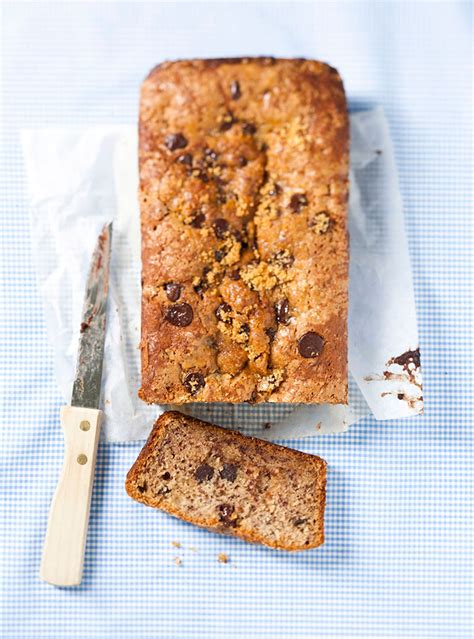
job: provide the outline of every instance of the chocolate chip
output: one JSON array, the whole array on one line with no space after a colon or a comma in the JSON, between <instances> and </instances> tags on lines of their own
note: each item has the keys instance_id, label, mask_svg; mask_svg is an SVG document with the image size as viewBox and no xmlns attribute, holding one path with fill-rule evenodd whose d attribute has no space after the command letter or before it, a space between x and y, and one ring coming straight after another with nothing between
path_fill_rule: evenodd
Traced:
<instances>
[{"instance_id":1,"label":"chocolate chip","mask_svg":"<svg viewBox=\"0 0 474 639\"><path fill-rule=\"evenodd\" d=\"M227 183L228 182L219 176L215 176L214 179L215 182L218 188L221 188L224 187Z\"/></svg>"},{"instance_id":2,"label":"chocolate chip","mask_svg":"<svg viewBox=\"0 0 474 639\"><path fill-rule=\"evenodd\" d=\"M164 285L164 288L167 296L170 301L175 302L179 299L182 289L181 285L173 282L169 282Z\"/></svg>"},{"instance_id":3,"label":"chocolate chip","mask_svg":"<svg viewBox=\"0 0 474 639\"><path fill-rule=\"evenodd\" d=\"M301 193L296 193L291 197L290 202L290 207L294 213L299 213L302 207L307 205L308 203L306 195Z\"/></svg>"},{"instance_id":4,"label":"chocolate chip","mask_svg":"<svg viewBox=\"0 0 474 639\"><path fill-rule=\"evenodd\" d=\"M147 489L147 483L145 480L142 484L138 484L137 487L138 491L143 494Z\"/></svg>"},{"instance_id":5,"label":"chocolate chip","mask_svg":"<svg viewBox=\"0 0 474 639\"><path fill-rule=\"evenodd\" d=\"M241 92L240 85L238 81L233 81L230 86L230 90L231 96L233 100L238 100L241 96Z\"/></svg>"},{"instance_id":6,"label":"chocolate chip","mask_svg":"<svg viewBox=\"0 0 474 639\"><path fill-rule=\"evenodd\" d=\"M229 226L229 222L225 219L219 218L214 221L213 227L216 237L220 239L224 239L228 232Z\"/></svg>"},{"instance_id":7,"label":"chocolate chip","mask_svg":"<svg viewBox=\"0 0 474 639\"><path fill-rule=\"evenodd\" d=\"M275 311L275 316L277 323L287 325L290 319L289 310L289 303L287 298L276 302L274 307Z\"/></svg>"},{"instance_id":8,"label":"chocolate chip","mask_svg":"<svg viewBox=\"0 0 474 639\"><path fill-rule=\"evenodd\" d=\"M297 527L301 526L306 523L307 523L307 519L305 518L297 518L293 520L293 525Z\"/></svg>"},{"instance_id":9,"label":"chocolate chip","mask_svg":"<svg viewBox=\"0 0 474 639\"><path fill-rule=\"evenodd\" d=\"M274 183L271 189L268 193L271 196L276 196L280 194L282 190L280 186L278 184Z\"/></svg>"},{"instance_id":10,"label":"chocolate chip","mask_svg":"<svg viewBox=\"0 0 474 639\"><path fill-rule=\"evenodd\" d=\"M165 146L171 151L172 151L186 147L188 143L188 141L185 136L180 133L175 133L173 134L168 134L165 138Z\"/></svg>"},{"instance_id":11,"label":"chocolate chip","mask_svg":"<svg viewBox=\"0 0 474 639\"><path fill-rule=\"evenodd\" d=\"M208 465L204 463L197 467L194 473L195 479L200 483L211 480L213 476L214 472L213 468Z\"/></svg>"},{"instance_id":12,"label":"chocolate chip","mask_svg":"<svg viewBox=\"0 0 474 639\"><path fill-rule=\"evenodd\" d=\"M246 400L246 402L251 404L255 403L258 397L257 391L255 390L253 390L248 400Z\"/></svg>"},{"instance_id":13,"label":"chocolate chip","mask_svg":"<svg viewBox=\"0 0 474 639\"><path fill-rule=\"evenodd\" d=\"M305 358L314 358L320 355L323 349L324 345L324 339L318 334L314 332L310 331L305 334L299 338L298 343L298 350L301 356Z\"/></svg>"},{"instance_id":14,"label":"chocolate chip","mask_svg":"<svg viewBox=\"0 0 474 639\"><path fill-rule=\"evenodd\" d=\"M203 292L209 289L209 283L207 279L207 274L212 270L209 266L205 266L202 272L202 276L198 284L193 287L196 293L202 297Z\"/></svg>"},{"instance_id":15,"label":"chocolate chip","mask_svg":"<svg viewBox=\"0 0 474 639\"><path fill-rule=\"evenodd\" d=\"M168 481L171 477L170 473L169 472L165 472L161 477L163 480Z\"/></svg>"},{"instance_id":16,"label":"chocolate chip","mask_svg":"<svg viewBox=\"0 0 474 639\"><path fill-rule=\"evenodd\" d=\"M244 123L242 126L242 130L244 134L249 135L254 135L256 132L256 126L252 123Z\"/></svg>"},{"instance_id":17,"label":"chocolate chip","mask_svg":"<svg viewBox=\"0 0 474 639\"><path fill-rule=\"evenodd\" d=\"M221 250L215 250L214 253L214 257L217 262L221 262L223 258L224 258L226 254L225 251Z\"/></svg>"},{"instance_id":18,"label":"chocolate chip","mask_svg":"<svg viewBox=\"0 0 474 639\"><path fill-rule=\"evenodd\" d=\"M202 299L204 291L208 288L207 287L201 280L198 285L193 286L194 290L198 296L199 295Z\"/></svg>"},{"instance_id":19,"label":"chocolate chip","mask_svg":"<svg viewBox=\"0 0 474 639\"><path fill-rule=\"evenodd\" d=\"M205 386L205 378L201 373L197 372L190 372L184 377L183 384L187 391L192 395L194 395Z\"/></svg>"},{"instance_id":20,"label":"chocolate chip","mask_svg":"<svg viewBox=\"0 0 474 639\"><path fill-rule=\"evenodd\" d=\"M246 323L244 324L242 324L240 328L239 333L242 333L248 335L250 334L250 328L248 324Z\"/></svg>"},{"instance_id":21,"label":"chocolate chip","mask_svg":"<svg viewBox=\"0 0 474 639\"><path fill-rule=\"evenodd\" d=\"M270 327L266 329L265 328L265 332L269 338L270 342L272 342L277 332L276 328Z\"/></svg>"},{"instance_id":22,"label":"chocolate chip","mask_svg":"<svg viewBox=\"0 0 474 639\"><path fill-rule=\"evenodd\" d=\"M279 265L284 268L288 268L293 265L295 258L288 250L284 249L279 251L272 256L272 261L276 262Z\"/></svg>"},{"instance_id":23,"label":"chocolate chip","mask_svg":"<svg viewBox=\"0 0 474 639\"><path fill-rule=\"evenodd\" d=\"M207 173L203 170L198 170L195 172L193 172L193 175L197 178L201 180L202 182L207 183L209 182L209 177Z\"/></svg>"},{"instance_id":24,"label":"chocolate chip","mask_svg":"<svg viewBox=\"0 0 474 639\"><path fill-rule=\"evenodd\" d=\"M397 397L399 400L403 400L405 397L406 396L402 393L398 393L397 396Z\"/></svg>"},{"instance_id":25,"label":"chocolate chip","mask_svg":"<svg viewBox=\"0 0 474 639\"><path fill-rule=\"evenodd\" d=\"M230 129L236 121L232 112L229 111L223 118L220 124L220 131L226 131Z\"/></svg>"},{"instance_id":26,"label":"chocolate chip","mask_svg":"<svg viewBox=\"0 0 474 639\"><path fill-rule=\"evenodd\" d=\"M240 167L244 167L248 164L248 160L243 156L240 156L238 160L238 164Z\"/></svg>"},{"instance_id":27,"label":"chocolate chip","mask_svg":"<svg viewBox=\"0 0 474 639\"><path fill-rule=\"evenodd\" d=\"M227 196L224 190L224 186L228 183L227 182L218 176L214 176L214 181L216 185L217 192L216 197L216 202L219 204L224 204L227 200Z\"/></svg>"},{"instance_id":28,"label":"chocolate chip","mask_svg":"<svg viewBox=\"0 0 474 639\"><path fill-rule=\"evenodd\" d=\"M201 212L195 212L194 216L191 221L190 224L193 228L202 228L203 225L205 221L205 215Z\"/></svg>"},{"instance_id":29,"label":"chocolate chip","mask_svg":"<svg viewBox=\"0 0 474 639\"><path fill-rule=\"evenodd\" d=\"M225 526L232 527L236 526L235 518L231 518L235 510L233 506L229 504L220 504L218 508L219 512L219 519Z\"/></svg>"},{"instance_id":30,"label":"chocolate chip","mask_svg":"<svg viewBox=\"0 0 474 639\"><path fill-rule=\"evenodd\" d=\"M184 153L186 154L179 155L176 160L177 163L183 164L187 166L192 166L193 158L192 154L188 153Z\"/></svg>"},{"instance_id":31,"label":"chocolate chip","mask_svg":"<svg viewBox=\"0 0 474 639\"><path fill-rule=\"evenodd\" d=\"M229 273L228 276L230 279L236 281L240 279L240 274L238 270L236 270Z\"/></svg>"},{"instance_id":32,"label":"chocolate chip","mask_svg":"<svg viewBox=\"0 0 474 639\"><path fill-rule=\"evenodd\" d=\"M240 230L236 229L235 228L232 232L232 234L237 242L241 243L242 241L242 234Z\"/></svg>"},{"instance_id":33,"label":"chocolate chip","mask_svg":"<svg viewBox=\"0 0 474 639\"><path fill-rule=\"evenodd\" d=\"M167 308L165 314L165 319L170 323L175 326L180 327L184 327L189 325L193 320L193 310L191 306L187 303L182 303L178 304L175 304Z\"/></svg>"},{"instance_id":34,"label":"chocolate chip","mask_svg":"<svg viewBox=\"0 0 474 639\"><path fill-rule=\"evenodd\" d=\"M237 467L233 464L229 463L229 464L225 463L222 469L219 473L221 478L231 482L234 482L237 476Z\"/></svg>"},{"instance_id":35,"label":"chocolate chip","mask_svg":"<svg viewBox=\"0 0 474 639\"><path fill-rule=\"evenodd\" d=\"M391 358L387 364L397 364L407 371L420 367L420 352L418 347L417 349L408 351L396 357Z\"/></svg>"},{"instance_id":36,"label":"chocolate chip","mask_svg":"<svg viewBox=\"0 0 474 639\"><path fill-rule=\"evenodd\" d=\"M213 162L217 161L218 157L217 153L212 149L210 148L205 148L204 150L204 154L206 158L207 161L212 163Z\"/></svg>"},{"instance_id":37,"label":"chocolate chip","mask_svg":"<svg viewBox=\"0 0 474 639\"><path fill-rule=\"evenodd\" d=\"M231 318L227 316L232 312L232 307L227 303L223 302L215 309L215 314L218 320L228 324L231 323Z\"/></svg>"}]
</instances>

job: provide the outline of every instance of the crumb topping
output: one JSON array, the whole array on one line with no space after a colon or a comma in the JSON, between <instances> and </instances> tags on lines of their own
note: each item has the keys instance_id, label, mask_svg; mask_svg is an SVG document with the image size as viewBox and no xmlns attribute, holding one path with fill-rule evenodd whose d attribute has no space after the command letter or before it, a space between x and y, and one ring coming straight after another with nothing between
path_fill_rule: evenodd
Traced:
<instances>
[{"instance_id":1,"label":"crumb topping","mask_svg":"<svg viewBox=\"0 0 474 639\"><path fill-rule=\"evenodd\" d=\"M317 235L321 235L327 233L330 227L331 220L328 214L324 211L323 211L316 214L309 222L309 226Z\"/></svg>"},{"instance_id":2,"label":"crumb topping","mask_svg":"<svg viewBox=\"0 0 474 639\"><path fill-rule=\"evenodd\" d=\"M257 391L264 393L268 393L278 388L284 379L284 374L282 370L274 369L271 374L261 378L257 385Z\"/></svg>"}]
</instances>

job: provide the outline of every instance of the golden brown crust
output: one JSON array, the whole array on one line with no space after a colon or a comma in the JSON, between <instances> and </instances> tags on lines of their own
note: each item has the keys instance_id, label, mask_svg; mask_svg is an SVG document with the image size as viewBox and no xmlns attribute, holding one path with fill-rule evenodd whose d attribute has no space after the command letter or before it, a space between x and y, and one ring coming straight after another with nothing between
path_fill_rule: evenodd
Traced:
<instances>
[{"instance_id":1,"label":"golden brown crust","mask_svg":"<svg viewBox=\"0 0 474 639\"><path fill-rule=\"evenodd\" d=\"M163 414L157 421L144 447L127 475L126 490L130 497L144 504L158 508L181 519L216 532L233 535L250 542L290 551L305 550L319 546L324 542L324 519L326 476L326 463L320 458L212 425L171 410ZM196 481L196 468L202 468L204 464L212 474L212 478L205 477L206 481ZM231 470L230 482L222 478L224 469ZM184 467L179 465L179 454L185 461ZM226 517L222 517L222 506L227 509Z\"/></svg>"},{"instance_id":2,"label":"golden brown crust","mask_svg":"<svg viewBox=\"0 0 474 639\"><path fill-rule=\"evenodd\" d=\"M166 62L153 69L143 84L140 111L140 188L142 235L143 289L142 301L142 385L139 396L148 403L233 402L347 403L347 291L348 273L347 218L348 169L348 123L344 91L338 72L325 64L309 60L276 60L270 57Z\"/></svg>"}]
</instances>

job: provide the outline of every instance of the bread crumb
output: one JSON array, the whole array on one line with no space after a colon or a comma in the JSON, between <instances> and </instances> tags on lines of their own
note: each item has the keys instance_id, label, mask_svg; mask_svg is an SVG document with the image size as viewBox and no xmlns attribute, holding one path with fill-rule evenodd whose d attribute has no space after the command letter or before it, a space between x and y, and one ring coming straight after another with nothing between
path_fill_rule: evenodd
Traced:
<instances>
[{"instance_id":1,"label":"bread crumb","mask_svg":"<svg viewBox=\"0 0 474 639\"><path fill-rule=\"evenodd\" d=\"M224 246L224 247L227 252L222 260L222 264L227 266L231 266L236 263L240 261L241 243L237 242L233 238L229 238L230 242L227 241Z\"/></svg>"},{"instance_id":2,"label":"bread crumb","mask_svg":"<svg viewBox=\"0 0 474 639\"><path fill-rule=\"evenodd\" d=\"M263 428L266 429L270 429L272 427L272 423L270 422L266 422L263 424Z\"/></svg>"},{"instance_id":3,"label":"bread crumb","mask_svg":"<svg viewBox=\"0 0 474 639\"><path fill-rule=\"evenodd\" d=\"M309 225L317 235L321 235L327 233L330 227L331 223L331 219L325 210L317 214L309 221Z\"/></svg>"},{"instance_id":4,"label":"bread crumb","mask_svg":"<svg viewBox=\"0 0 474 639\"><path fill-rule=\"evenodd\" d=\"M322 424L323 423L319 422L315 425L317 431L321 430Z\"/></svg>"},{"instance_id":5,"label":"bread crumb","mask_svg":"<svg viewBox=\"0 0 474 639\"><path fill-rule=\"evenodd\" d=\"M177 566L181 566L182 564L182 559L179 557L174 557L173 562L174 560L174 562Z\"/></svg>"},{"instance_id":6,"label":"bread crumb","mask_svg":"<svg viewBox=\"0 0 474 639\"><path fill-rule=\"evenodd\" d=\"M257 390L260 392L270 392L276 389L280 386L283 381L284 377L282 369L274 369L271 374L261 378L260 379L257 384Z\"/></svg>"},{"instance_id":7,"label":"bread crumb","mask_svg":"<svg viewBox=\"0 0 474 639\"><path fill-rule=\"evenodd\" d=\"M224 553L220 553L218 556L218 562L226 564L229 563L229 557Z\"/></svg>"},{"instance_id":8,"label":"bread crumb","mask_svg":"<svg viewBox=\"0 0 474 639\"><path fill-rule=\"evenodd\" d=\"M241 277L246 284L253 290L262 292L270 290L276 286L290 281L291 276L287 269L277 262L271 263L263 261L249 263L245 268L241 269Z\"/></svg>"},{"instance_id":9,"label":"bread crumb","mask_svg":"<svg viewBox=\"0 0 474 639\"><path fill-rule=\"evenodd\" d=\"M219 329L223 334L228 335L231 339L237 343L246 345L248 341L249 337L248 332L248 325L243 323L236 318L232 318L227 314L221 314L221 317L226 320L228 319L232 320L230 324L226 324L225 321L219 321L218 325Z\"/></svg>"},{"instance_id":10,"label":"bread crumb","mask_svg":"<svg viewBox=\"0 0 474 639\"><path fill-rule=\"evenodd\" d=\"M189 550L193 552L197 552L197 548L193 547L189 547Z\"/></svg>"},{"instance_id":11,"label":"bread crumb","mask_svg":"<svg viewBox=\"0 0 474 639\"><path fill-rule=\"evenodd\" d=\"M266 184L260 189L260 201L255 216L266 217L271 220L278 218L278 208L273 195L269 195L277 190L275 179L269 178Z\"/></svg>"},{"instance_id":12,"label":"bread crumb","mask_svg":"<svg viewBox=\"0 0 474 639\"><path fill-rule=\"evenodd\" d=\"M270 265L266 262L250 263L246 268L241 270L241 276L245 283L249 285L252 290L265 291L271 290L273 288L277 285L278 281L274 274Z\"/></svg>"},{"instance_id":13,"label":"bread crumb","mask_svg":"<svg viewBox=\"0 0 474 639\"><path fill-rule=\"evenodd\" d=\"M177 548L181 548L181 543L178 541L173 541L171 542L173 546Z\"/></svg>"}]
</instances>

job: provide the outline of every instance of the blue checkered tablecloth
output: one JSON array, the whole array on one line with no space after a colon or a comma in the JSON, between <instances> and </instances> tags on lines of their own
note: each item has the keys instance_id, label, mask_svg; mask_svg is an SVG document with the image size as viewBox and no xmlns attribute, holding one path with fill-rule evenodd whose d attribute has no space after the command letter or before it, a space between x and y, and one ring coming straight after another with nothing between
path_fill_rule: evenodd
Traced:
<instances>
[{"instance_id":1,"label":"blue checkered tablecloth","mask_svg":"<svg viewBox=\"0 0 474 639\"><path fill-rule=\"evenodd\" d=\"M0 637L7 639L197 639L353 636L362 637L412 637L456 639L472 636L472 445L473 441L472 332L472 135L471 4L456 2L375 2L365 3L59 3L3 3L2 64L2 104L0 299L1 348L0 373L1 449L1 594ZM324 457L329 463L326 545L312 552L288 555L210 534L130 501L123 489L125 474L141 448L138 443L100 445L83 584L75 589L56 589L38 580L38 569L49 504L61 468L63 446L58 421L60 403L31 257L26 190L19 135L22 128L136 122L138 85L148 69L165 58L267 54L325 59L340 69L353 108L385 107L394 140L414 272L425 389L425 416L380 424L368 418L345 434L285 443ZM229 556L229 563L218 563L219 552Z\"/></svg>"}]
</instances>

